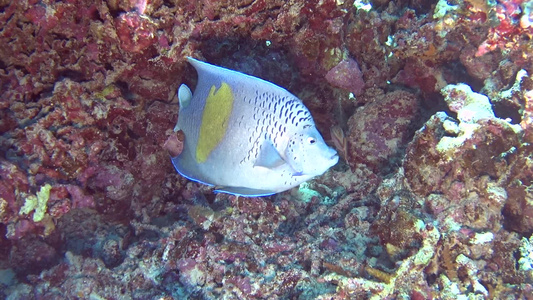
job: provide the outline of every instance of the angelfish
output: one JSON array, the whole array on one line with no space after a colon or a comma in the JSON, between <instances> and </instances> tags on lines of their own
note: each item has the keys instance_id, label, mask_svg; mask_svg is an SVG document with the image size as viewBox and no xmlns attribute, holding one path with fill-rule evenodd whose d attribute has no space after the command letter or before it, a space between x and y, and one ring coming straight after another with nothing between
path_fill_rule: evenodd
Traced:
<instances>
[{"instance_id":1,"label":"angelfish","mask_svg":"<svg viewBox=\"0 0 533 300\"><path fill-rule=\"evenodd\" d=\"M181 130L185 136L183 151L176 157L171 158L173 165L180 174L188 179L216 187L214 191L243 196L264 196L285 191L323 173L338 162L337 152L326 144L316 128L310 112L298 98L286 90L270 82L232 70L209 64L189 57L188 61L198 72L198 82L193 94L187 85L182 84L178 90L179 114L175 131Z\"/></svg>"}]
</instances>

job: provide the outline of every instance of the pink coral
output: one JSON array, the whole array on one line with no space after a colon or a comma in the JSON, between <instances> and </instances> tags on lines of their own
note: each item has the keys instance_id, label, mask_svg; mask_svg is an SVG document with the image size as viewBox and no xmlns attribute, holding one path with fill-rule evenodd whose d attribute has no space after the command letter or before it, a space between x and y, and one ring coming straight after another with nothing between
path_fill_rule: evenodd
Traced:
<instances>
[{"instance_id":1,"label":"pink coral","mask_svg":"<svg viewBox=\"0 0 533 300\"><path fill-rule=\"evenodd\" d=\"M325 79L333 85L347 90L351 92L357 96L361 95L364 87L364 83L363 79L362 74L356 61L352 59L347 59L342 61L337 65L327 72Z\"/></svg>"},{"instance_id":2,"label":"pink coral","mask_svg":"<svg viewBox=\"0 0 533 300\"><path fill-rule=\"evenodd\" d=\"M516 0L514 1L498 1L494 9L494 11L499 23L498 25L490 29L488 37L478 48L475 56L481 56L498 48L505 50L516 50L522 44L520 36L524 34L531 37L533 34L533 29L530 27L524 27L520 26L520 15L522 11L520 4L528 2L523 0Z\"/></svg>"},{"instance_id":3,"label":"pink coral","mask_svg":"<svg viewBox=\"0 0 533 300\"><path fill-rule=\"evenodd\" d=\"M143 50L155 43L156 39L155 32L156 28L154 24L150 19L150 17L142 15L142 12L129 12L119 16L116 20L116 26L117 34L121 42L121 47L126 51L135 53Z\"/></svg>"}]
</instances>

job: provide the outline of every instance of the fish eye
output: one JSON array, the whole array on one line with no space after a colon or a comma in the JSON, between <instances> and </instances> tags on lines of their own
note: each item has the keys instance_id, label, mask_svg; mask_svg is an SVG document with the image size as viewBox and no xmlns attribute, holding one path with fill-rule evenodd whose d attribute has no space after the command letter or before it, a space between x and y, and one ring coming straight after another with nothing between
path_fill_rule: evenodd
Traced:
<instances>
[{"instance_id":1,"label":"fish eye","mask_svg":"<svg viewBox=\"0 0 533 300\"><path fill-rule=\"evenodd\" d=\"M312 137L308 137L307 142L312 145L312 144L316 143L316 139Z\"/></svg>"}]
</instances>

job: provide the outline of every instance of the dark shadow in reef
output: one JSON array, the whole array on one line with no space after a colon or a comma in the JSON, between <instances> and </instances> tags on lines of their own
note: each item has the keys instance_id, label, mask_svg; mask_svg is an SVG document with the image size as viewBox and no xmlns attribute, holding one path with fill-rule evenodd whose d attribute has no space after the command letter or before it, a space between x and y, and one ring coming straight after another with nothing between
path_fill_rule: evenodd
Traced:
<instances>
[{"instance_id":1,"label":"dark shadow in reef","mask_svg":"<svg viewBox=\"0 0 533 300\"><path fill-rule=\"evenodd\" d=\"M294 67L288 51L281 48L268 45L269 41L259 41L241 38L230 38L226 39L213 39L205 41L199 46L199 50L204 55L206 62L234 70L266 80L278 85L294 93L294 89L301 84L300 77L295 67Z\"/></svg>"}]
</instances>

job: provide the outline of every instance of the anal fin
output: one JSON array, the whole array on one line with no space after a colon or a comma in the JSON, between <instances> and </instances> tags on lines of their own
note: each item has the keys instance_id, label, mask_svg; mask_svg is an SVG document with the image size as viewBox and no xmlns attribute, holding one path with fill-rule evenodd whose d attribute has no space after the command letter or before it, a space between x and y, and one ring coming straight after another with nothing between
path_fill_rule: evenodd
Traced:
<instances>
[{"instance_id":1,"label":"anal fin","mask_svg":"<svg viewBox=\"0 0 533 300\"><path fill-rule=\"evenodd\" d=\"M220 186L216 186L214 192L219 193L226 193L238 196L251 197L256 197L267 196L277 193L273 191L272 191L256 189L243 187Z\"/></svg>"}]
</instances>

